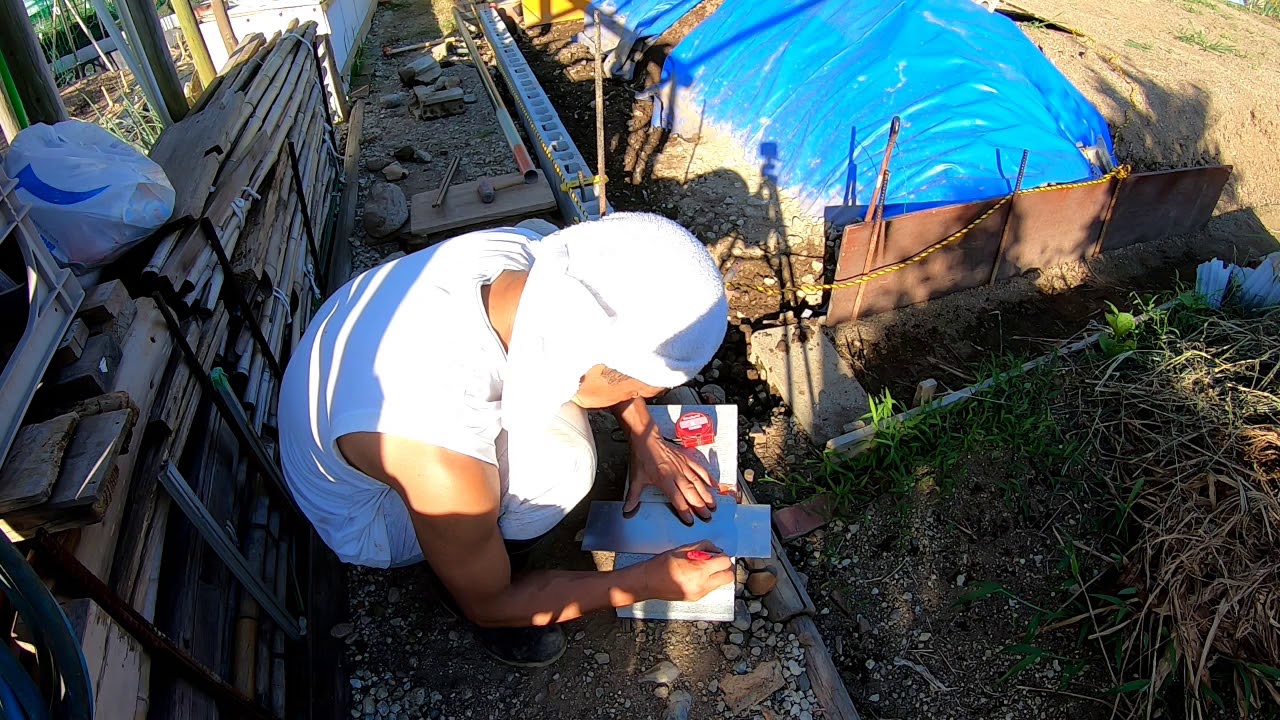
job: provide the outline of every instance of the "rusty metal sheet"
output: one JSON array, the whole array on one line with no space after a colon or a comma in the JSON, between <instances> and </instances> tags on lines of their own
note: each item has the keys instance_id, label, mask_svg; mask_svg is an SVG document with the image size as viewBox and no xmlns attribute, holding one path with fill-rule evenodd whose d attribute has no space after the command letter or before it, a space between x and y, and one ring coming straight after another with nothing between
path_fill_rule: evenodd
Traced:
<instances>
[{"instance_id":1,"label":"rusty metal sheet","mask_svg":"<svg viewBox=\"0 0 1280 720\"><path fill-rule=\"evenodd\" d=\"M995 213L969 233L962 241L934 253L922 261L866 283L860 313L864 317L983 284L987 281L999 242L1004 210ZM884 239L871 267L876 268L901 260L961 229L992 207L998 200L937 208L904 215L887 220ZM862 274L870 232L869 224L861 223L845 228L839 250L834 283ZM827 318L829 324L851 320L857 291L857 286L832 291Z\"/></svg>"},{"instance_id":2,"label":"rusty metal sheet","mask_svg":"<svg viewBox=\"0 0 1280 720\"><path fill-rule=\"evenodd\" d=\"M1227 165L1131 175L1122 182L1109 223L1105 220L1117 182L1056 189L1020 195L1014 202L1011 213L1001 208L956 244L938 251L918 263L865 284L860 316L865 317L989 283L1005 217L1010 218L1009 236L996 276L1001 279L1091 256L1100 243L1103 252L1198 229L1209 219L1232 169ZM957 231L997 203L997 199L937 208L899 216L886 221L886 238L871 267L876 268L903 260ZM846 226L837 252L835 283L861 274L871 229L862 223ZM857 292L857 286L831 292L827 321L831 325L851 320Z\"/></svg>"},{"instance_id":3,"label":"rusty metal sheet","mask_svg":"<svg viewBox=\"0 0 1280 720\"><path fill-rule=\"evenodd\" d=\"M1009 238L996 278L1001 279L1017 276L1035 269L1043 269L1088 257L1093 251L1115 188L1116 181L1091 185L1025 194L1014 199L1009 231Z\"/></svg>"},{"instance_id":4,"label":"rusty metal sheet","mask_svg":"<svg viewBox=\"0 0 1280 720\"><path fill-rule=\"evenodd\" d=\"M1102 244L1102 253L1136 244L1196 231L1205 225L1211 217L1232 171L1232 166L1205 167L1135 174L1124 181Z\"/></svg>"}]
</instances>

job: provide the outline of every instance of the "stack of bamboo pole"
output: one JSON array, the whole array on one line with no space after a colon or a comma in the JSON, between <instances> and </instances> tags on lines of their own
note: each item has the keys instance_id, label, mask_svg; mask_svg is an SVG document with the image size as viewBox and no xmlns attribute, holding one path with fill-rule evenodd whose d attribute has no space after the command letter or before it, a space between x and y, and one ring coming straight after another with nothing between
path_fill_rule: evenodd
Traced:
<instances>
[{"instance_id":1,"label":"stack of bamboo pole","mask_svg":"<svg viewBox=\"0 0 1280 720\"><path fill-rule=\"evenodd\" d=\"M34 421L102 401L104 392L136 411L131 433L109 436L111 468L88 491L83 483L67 508L19 517L22 506L5 512L6 532L61 531L55 542L75 560L66 567L107 582L84 592L119 623L126 604L186 653L175 674L173 647L103 640L88 631L81 638L88 668L110 668L94 678L96 716L110 718L241 716L243 695L255 699L275 717L297 716L297 708L286 708L285 676L299 671L286 660L316 661L309 645L292 641L315 615L303 603L314 603L310 568L317 564L313 531L280 487L275 448L276 398L283 368L325 286L322 267L341 174L325 84L340 90L342 81L318 57L317 25L295 21L275 37L247 36L189 114L164 130L150 153L175 187L175 222L158 239L141 275L135 257L118 261L75 319L81 334L67 333L68 360L51 370L29 414ZM56 374L81 362L100 371L86 383L59 383ZM162 474L188 484L169 487L183 502L174 503L161 481ZM292 701L313 701L296 681ZM216 674L242 693L208 682ZM154 688L150 651L159 653ZM190 658L210 672L191 672Z\"/></svg>"},{"instance_id":2,"label":"stack of bamboo pole","mask_svg":"<svg viewBox=\"0 0 1280 720\"><path fill-rule=\"evenodd\" d=\"M213 221L226 254L236 260L236 273L246 279L265 281L269 290L296 293L302 280L296 271L305 255L283 240L304 237L303 214L294 190L288 143L295 144L312 219L336 178L332 130L327 121L326 95L316 57L316 24L311 22L291 28L268 41L258 36L247 38L230 62L235 64L203 97L201 113L215 112L217 129L173 127L177 137L195 133L195 147L205 155L191 160L208 162L209 155L217 156L211 188L195 187L195 193L205 192L199 213ZM179 305L202 314L211 314L226 279L214 253L197 228L189 227L162 237L142 275ZM254 221L254 208L266 204ZM201 143L211 135L214 142Z\"/></svg>"},{"instance_id":3,"label":"stack of bamboo pole","mask_svg":"<svg viewBox=\"0 0 1280 720\"><path fill-rule=\"evenodd\" d=\"M110 566L110 583L117 593L234 686L284 717L284 633L266 618L180 513L176 515L157 477L170 462L181 466L189 483L218 522L235 529L245 558L282 604L291 604L286 579L298 579L291 558L308 534L269 492L245 451L229 438L219 412L210 406L204 378L216 367L224 368L251 428L271 447L280 369L301 335L319 293L320 252L335 203L339 161L315 47L321 42L314 23L294 24L275 37L247 36L187 118L165 130L152 155L175 181L177 219L196 220L161 238L143 272L143 286L156 290L180 317L181 333L198 358L198 368L175 348L158 380L144 440L125 496L116 501L126 503ZM99 708L103 717L204 714L214 701L180 680L152 690L149 658L141 658L137 709ZM228 609L215 620L191 609L210 604ZM210 242L218 242L229 261L229 273ZM264 350L251 328L256 325L267 344ZM234 458L216 463L210 459L230 453Z\"/></svg>"}]
</instances>

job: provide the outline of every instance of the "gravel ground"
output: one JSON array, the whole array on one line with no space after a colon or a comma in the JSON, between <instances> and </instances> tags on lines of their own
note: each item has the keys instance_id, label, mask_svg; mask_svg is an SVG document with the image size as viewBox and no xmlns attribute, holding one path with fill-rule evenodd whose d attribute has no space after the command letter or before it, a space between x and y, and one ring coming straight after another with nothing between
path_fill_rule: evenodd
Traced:
<instances>
[{"instance_id":1,"label":"gravel ground","mask_svg":"<svg viewBox=\"0 0 1280 720\"><path fill-rule=\"evenodd\" d=\"M1003 508L995 490L1012 472L996 460L971 466L968 479L946 495L885 499L788 547L793 563L812 577L808 587L822 614L817 620L858 708L872 718L1091 718L1111 707L1058 691L1063 665L1046 662L1010 684L996 682L1014 660L1002 651L1025 631L1031 611L1025 603L993 599L964 610L953 603L973 582L997 577L1029 604L1052 600L1062 579L1049 564L1056 546L1047 525L1069 523L1076 511L1049 493L1031 492L1034 508L1021 514ZM489 660L464 627L431 599L420 567L391 571L356 569L351 576L351 620L335 629L347 641L355 718L660 718L687 691L692 699L691 719L724 716L722 681L776 660L802 662L799 648L767 618L755 616L737 646L730 626L625 622L603 613L567 625L571 641L564 659L544 670L511 670ZM1130 291L1171 287L1176 271L1207 252L1251 254L1250 241L1275 240L1276 215L1222 218L1201 237L1148 247L1138 262L1088 267L1070 282L1047 285L1034 280L979 297L925 304L842 333L836 338L869 388L888 388L907 398L916 381L932 375L953 389L973 382L974 362L1000 352L1037 354L1047 342L1075 334L1107 299L1125 305ZM633 85L606 83L609 198L616 209L650 209L681 220L709 245L727 273L740 281L785 282L784 270L757 258L760 249L784 244L793 250L789 271L798 282L820 274L831 253L819 229L797 221L781 198L746 178L759 174L706 134L693 142L669 137L644 161L646 108L635 103ZM433 155L427 164L407 164L406 194L435 190L450 153L465 153L458 181L514 170L473 67L447 68L482 99L463 115L424 123L399 110L376 110L379 95L399 89L395 70L408 58L375 58L377 47L433 38L440 31L429 6L394 5L378 9L370 42L371 90L362 160L383 158L406 142ZM734 293L732 310L744 325L731 329L713 367L693 385L706 396L722 397L740 407L741 466L754 472L756 497L779 505L812 490L806 483L761 482L809 467L815 452L745 360L751 330L773 322L783 308L774 297ZM578 29L570 23L516 37L580 148L590 157L594 144L593 89L579 66L584 54L571 42ZM618 496L626 456L609 418L594 417L602 466L592 500ZM807 691L808 677L788 673L788 687L742 718L824 717ZM585 570L608 562L579 552L573 537L585 520L584 506L567 520L539 562ZM374 265L396 245L364 245L358 237L356 269ZM663 661L673 662L681 676L665 685L640 679ZM1076 688L1106 685L1085 673Z\"/></svg>"},{"instance_id":2,"label":"gravel ground","mask_svg":"<svg viewBox=\"0 0 1280 720\"><path fill-rule=\"evenodd\" d=\"M650 718L678 711L687 696L686 718L735 717L725 705L721 682L777 661L787 684L757 708L735 716L763 720L823 718L803 669L804 651L780 623L771 622L760 602L744 597L737 627L729 623L660 623L621 620L605 612L567 624L570 644L565 656L546 670L516 670L495 663L478 647L466 625L443 608L430 593L424 567L385 571L353 567L349 581L349 620L330 629L349 646L344 662L351 678L352 718ZM410 116L406 108L381 108L381 96L402 90L396 71L415 54L383 58L376 49L438 37L439 27L430 7L395 6L377 11L365 55L370 67L352 86L370 85L361 155L362 165L386 159L405 144L432 155L427 163L402 162L411 174L397 184L409 195L436 190L450 156L460 152L464 159L454 183L516 170L474 68L461 63L444 69L444 75L461 77L464 90L482 98L462 115L422 122ZM585 524L585 502L534 558L535 565L589 569L611 567L611 558L580 552L573 537ZM611 417L594 416L601 468L592 498L619 497L625 470L625 449ZM364 271L400 248L397 242L371 241L360 222L353 242L355 271ZM747 377L741 338L727 346L728 363L709 370L704 382ZM679 675L660 683L641 679L664 662L673 664ZM380 174L361 167L361 203ZM762 398L751 401L768 415L772 406ZM752 425L743 418L743 438Z\"/></svg>"}]
</instances>

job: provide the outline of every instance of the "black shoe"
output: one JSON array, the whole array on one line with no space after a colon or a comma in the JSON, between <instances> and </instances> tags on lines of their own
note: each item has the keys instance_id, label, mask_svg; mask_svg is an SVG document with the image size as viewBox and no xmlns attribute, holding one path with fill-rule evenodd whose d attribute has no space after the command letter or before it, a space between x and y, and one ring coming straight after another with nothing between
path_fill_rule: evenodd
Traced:
<instances>
[{"instance_id":1,"label":"black shoe","mask_svg":"<svg viewBox=\"0 0 1280 720\"><path fill-rule=\"evenodd\" d=\"M505 664L519 667L538 668L550 665L560 658L567 648L567 639L563 630L558 624L549 626L512 628L494 628L472 627L475 637L485 651L497 660Z\"/></svg>"}]
</instances>

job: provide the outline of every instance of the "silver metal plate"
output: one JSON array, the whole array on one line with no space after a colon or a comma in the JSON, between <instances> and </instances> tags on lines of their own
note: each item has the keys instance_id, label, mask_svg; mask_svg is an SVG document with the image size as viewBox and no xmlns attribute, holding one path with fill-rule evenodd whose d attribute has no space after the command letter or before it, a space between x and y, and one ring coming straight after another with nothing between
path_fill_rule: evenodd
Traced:
<instances>
[{"instance_id":1,"label":"silver metal plate","mask_svg":"<svg viewBox=\"0 0 1280 720\"><path fill-rule=\"evenodd\" d=\"M736 557L766 558L771 556L770 506L755 504L738 505L731 496L721 496L710 520L695 519L693 526L685 525L667 503L641 502L632 517L624 517L622 501L596 501L591 504L582 544L583 550L651 554L658 554L680 546L708 540L720 548L725 554Z\"/></svg>"}]
</instances>

